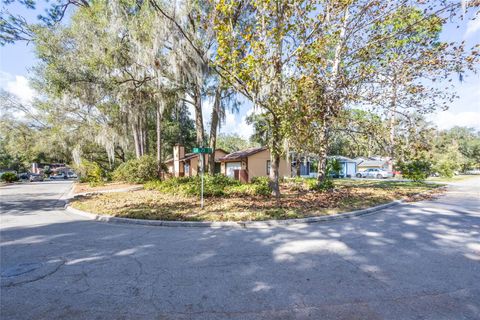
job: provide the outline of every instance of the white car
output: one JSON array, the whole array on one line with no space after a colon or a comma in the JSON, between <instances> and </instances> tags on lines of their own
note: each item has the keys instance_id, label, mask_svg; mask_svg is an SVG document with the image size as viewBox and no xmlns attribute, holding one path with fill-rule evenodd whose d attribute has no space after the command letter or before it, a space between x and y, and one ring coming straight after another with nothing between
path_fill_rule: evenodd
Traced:
<instances>
[{"instance_id":1,"label":"white car","mask_svg":"<svg viewBox=\"0 0 480 320\"><path fill-rule=\"evenodd\" d=\"M76 179L77 177L78 176L74 173L76 172L70 171L68 172L67 173L67 177L70 179Z\"/></svg>"},{"instance_id":2,"label":"white car","mask_svg":"<svg viewBox=\"0 0 480 320\"><path fill-rule=\"evenodd\" d=\"M375 178L380 179L385 178L389 178L393 177L393 172L388 171L381 169L375 168L371 168L361 172L357 172L356 175L357 178Z\"/></svg>"},{"instance_id":3,"label":"white car","mask_svg":"<svg viewBox=\"0 0 480 320\"><path fill-rule=\"evenodd\" d=\"M53 180L60 180L67 179L66 175L62 172L62 173L55 174L50 176L50 179Z\"/></svg>"}]
</instances>

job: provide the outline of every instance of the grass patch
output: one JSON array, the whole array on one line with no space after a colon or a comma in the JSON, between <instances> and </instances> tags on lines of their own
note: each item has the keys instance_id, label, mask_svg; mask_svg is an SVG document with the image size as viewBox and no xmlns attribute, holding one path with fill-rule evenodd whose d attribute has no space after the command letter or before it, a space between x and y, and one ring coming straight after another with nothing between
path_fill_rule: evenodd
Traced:
<instances>
[{"instance_id":1,"label":"grass patch","mask_svg":"<svg viewBox=\"0 0 480 320\"><path fill-rule=\"evenodd\" d=\"M178 193L174 195L154 188L150 190L144 190L126 193L117 193L101 194L84 197L72 202L73 207L86 211L120 217L160 220L195 221L258 221L274 219L283 219L300 218L323 215L328 215L361 209L389 202L396 199L407 198L414 200L416 195L425 191L439 188L440 184L390 181L363 181L343 179L335 180L335 189L327 192L318 192L308 190L309 181L296 180L284 182L281 186L282 196L278 207L274 198L244 193L240 196L233 194L218 196L213 195L205 199L204 209L200 210L200 202L198 197Z\"/></svg>"},{"instance_id":2,"label":"grass patch","mask_svg":"<svg viewBox=\"0 0 480 320\"><path fill-rule=\"evenodd\" d=\"M98 185L93 185L93 186L89 183L75 183L74 186L74 194L92 192L96 192L100 191L109 190L121 189L135 186L135 184L123 183L118 182L115 182L111 183L106 183Z\"/></svg>"}]
</instances>

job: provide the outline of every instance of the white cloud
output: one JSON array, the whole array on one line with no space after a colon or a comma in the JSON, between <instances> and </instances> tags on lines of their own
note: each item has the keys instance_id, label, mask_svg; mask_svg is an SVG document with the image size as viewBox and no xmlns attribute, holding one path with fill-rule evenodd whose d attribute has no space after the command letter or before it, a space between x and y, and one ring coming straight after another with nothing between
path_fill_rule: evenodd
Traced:
<instances>
[{"instance_id":1,"label":"white cloud","mask_svg":"<svg viewBox=\"0 0 480 320\"><path fill-rule=\"evenodd\" d=\"M241 117L236 114L227 111L225 117L225 123L221 126L220 132L228 134L235 133L239 134L242 137L248 140L253 133L253 126L246 123L246 119L248 112L245 116Z\"/></svg>"},{"instance_id":2,"label":"white cloud","mask_svg":"<svg viewBox=\"0 0 480 320\"><path fill-rule=\"evenodd\" d=\"M32 89L29 84L28 79L23 76L19 75L14 76L10 74L5 72L0 72L0 87L10 93L14 95L19 99L21 103L26 104L30 104L33 100L36 94L35 90Z\"/></svg>"},{"instance_id":3,"label":"white cloud","mask_svg":"<svg viewBox=\"0 0 480 320\"><path fill-rule=\"evenodd\" d=\"M236 115L228 111L226 111L225 116L225 123L221 125L223 126L221 127L228 128L233 128L236 126L237 122Z\"/></svg>"},{"instance_id":4,"label":"white cloud","mask_svg":"<svg viewBox=\"0 0 480 320\"><path fill-rule=\"evenodd\" d=\"M253 133L253 126L246 123L246 119L249 115L260 112L258 110L254 110L252 108L248 110L244 116L240 116L239 114L231 112L227 110L225 114L225 122L221 125L219 133L230 134L237 133L242 137L248 140ZM212 99L208 99L203 101L202 108L204 127L207 133L210 132L210 120L213 103ZM190 113L190 118L194 120L195 118L195 109L193 105L187 102L187 107ZM187 99L191 100L191 97L187 97Z\"/></svg>"},{"instance_id":5,"label":"white cloud","mask_svg":"<svg viewBox=\"0 0 480 320\"><path fill-rule=\"evenodd\" d=\"M241 120L237 128L237 133L241 136L246 139L249 139L250 137L254 132L253 125L249 124L247 124L245 115Z\"/></svg>"},{"instance_id":6,"label":"white cloud","mask_svg":"<svg viewBox=\"0 0 480 320\"><path fill-rule=\"evenodd\" d=\"M450 111L446 111L435 114L430 117L431 121L437 125L441 129L449 129L455 126L461 126L472 127L480 130L480 110L476 111L460 112L455 113Z\"/></svg>"},{"instance_id":7,"label":"white cloud","mask_svg":"<svg viewBox=\"0 0 480 320\"><path fill-rule=\"evenodd\" d=\"M476 19L470 20L468 21L467 25L467 29L464 35L464 37L465 39L470 37L475 34L479 29L480 31L480 15L475 18Z\"/></svg>"}]
</instances>

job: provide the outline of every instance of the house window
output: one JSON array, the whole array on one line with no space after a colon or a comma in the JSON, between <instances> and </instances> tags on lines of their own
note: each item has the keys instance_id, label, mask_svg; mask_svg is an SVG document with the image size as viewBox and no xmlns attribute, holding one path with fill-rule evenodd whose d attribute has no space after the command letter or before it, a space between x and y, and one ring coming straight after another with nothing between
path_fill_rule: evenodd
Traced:
<instances>
[{"instance_id":1,"label":"house window","mask_svg":"<svg viewBox=\"0 0 480 320\"><path fill-rule=\"evenodd\" d=\"M272 161L268 160L266 162L266 172L267 176L270 176L271 162Z\"/></svg>"}]
</instances>

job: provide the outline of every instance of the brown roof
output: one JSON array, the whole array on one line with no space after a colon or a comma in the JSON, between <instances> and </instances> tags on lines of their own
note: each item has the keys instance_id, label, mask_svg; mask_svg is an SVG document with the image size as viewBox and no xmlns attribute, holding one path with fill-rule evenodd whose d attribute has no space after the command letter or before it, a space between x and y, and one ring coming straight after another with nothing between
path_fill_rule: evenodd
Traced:
<instances>
[{"instance_id":1,"label":"brown roof","mask_svg":"<svg viewBox=\"0 0 480 320\"><path fill-rule=\"evenodd\" d=\"M199 154L195 153L186 153L183 158L179 159L180 161L184 161L189 160L193 158L198 157ZM166 160L165 159L165 163L172 162L173 162L173 157ZM227 153L226 151L220 148L218 148L214 150L216 151L214 152L221 151ZM215 159L216 162L219 159Z\"/></svg>"},{"instance_id":2,"label":"brown roof","mask_svg":"<svg viewBox=\"0 0 480 320\"><path fill-rule=\"evenodd\" d=\"M267 150L267 147L256 147L252 148L247 149L234 152L227 155L218 159L218 160L222 162L225 161L239 160L243 159L260 152Z\"/></svg>"}]
</instances>

